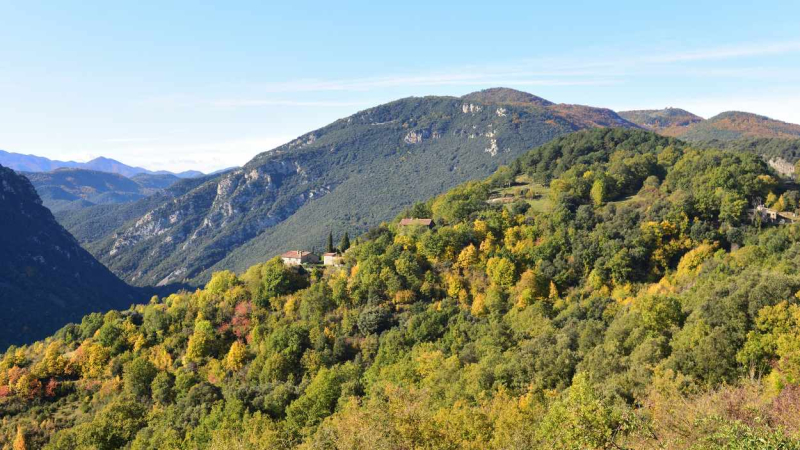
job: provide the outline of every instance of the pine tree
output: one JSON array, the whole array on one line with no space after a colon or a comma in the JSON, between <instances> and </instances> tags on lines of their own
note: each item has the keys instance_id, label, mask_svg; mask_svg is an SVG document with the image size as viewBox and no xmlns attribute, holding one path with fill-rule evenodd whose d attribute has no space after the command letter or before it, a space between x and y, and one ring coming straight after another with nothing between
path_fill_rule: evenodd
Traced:
<instances>
[{"instance_id":1,"label":"pine tree","mask_svg":"<svg viewBox=\"0 0 800 450\"><path fill-rule=\"evenodd\" d=\"M341 252L345 252L350 246L350 242L349 235L346 231L340 243L339 249Z\"/></svg>"},{"instance_id":2,"label":"pine tree","mask_svg":"<svg viewBox=\"0 0 800 450\"><path fill-rule=\"evenodd\" d=\"M329 232L329 234L327 240L327 247L326 252L331 253L335 252L334 251L333 242L333 237L332 232Z\"/></svg>"}]
</instances>

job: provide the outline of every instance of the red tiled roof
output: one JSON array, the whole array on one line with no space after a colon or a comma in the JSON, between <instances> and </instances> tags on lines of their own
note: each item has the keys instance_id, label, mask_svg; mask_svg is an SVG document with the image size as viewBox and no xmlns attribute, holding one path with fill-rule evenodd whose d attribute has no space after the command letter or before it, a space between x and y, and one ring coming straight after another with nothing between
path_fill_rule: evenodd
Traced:
<instances>
[{"instance_id":1,"label":"red tiled roof","mask_svg":"<svg viewBox=\"0 0 800 450\"><path fill-rule=\"evenodd\" d=\"M302 257L310 255L312 253L305 251L289 251L281 255L282 258L302 258Z\"/></svg>"},{"instance_id":2,"label":"red tiled roof","mask_svg":"<svg viewBox=\"0 0 800 450\"><path fill-rule=\"evenodd\" d=\"M429 226L433 223L432 219L421 219L409 218L405 218L400 221L400 226L411 226L415 225L424 226Z\"/></svg>"}]
</instances>

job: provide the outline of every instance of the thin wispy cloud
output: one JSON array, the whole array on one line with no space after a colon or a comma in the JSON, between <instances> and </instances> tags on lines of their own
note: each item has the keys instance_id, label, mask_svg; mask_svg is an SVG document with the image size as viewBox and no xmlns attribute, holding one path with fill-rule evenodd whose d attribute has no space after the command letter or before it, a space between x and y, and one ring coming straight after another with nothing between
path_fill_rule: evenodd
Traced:
<instances>
[{"instance_id":1,"label":"thin wispy cloud","mask_svg":"<svg viewBox=\"0 0 800 450\"><path fill-rule=\"evenodd\" d=\"M703 61L762 56L774 55L800 52L800 41L791 41L789 42L780 42L756 44L747 44L735 46L696 50L660 55L644 58L644 60L659 63L665 63L695 61Z\"/></svg>"},{"instance_id":2,"label":"thin wispy cloud","mask_svg":"<svg viewBox=\"0 0 800 450\"><path fill-rule=\"evenodd\" d=\"M152 142L157 140L156 138L136 137L119 137L117 138L112 138L104 139L103 142L113 144L141 143L146 142Z\"/></svg>"},{"instance_id":3,"label":"thin wispy cloud","mask_svg":"<svg viewBox=\"0 0 800 450\"><path fill-rule=\"evenodd\" d=\"M324 121L379 104L394 96L414 95L462 90L467 91L497 86L526 87L547 89L639 85L642 80L697 80L705 78L736 83L743 79L759 81L759 86L771 86L775 91L741 96L727 96L720 92L691 96L672 97L665 91L642 97L642 104L615 104L614 99L604 105L617 110L671 107L681 107L707 118L727 110L745 110L792 122L800 122L800 115L795 111L800 91L787 84L799 78L797 69L773 61L768 66L758 57L779 55L785 59L800 54L800 40L704 48L638 51L622 55L599 50L584 58L573 56L523 59L439 68L421 72L332 79L311 78L282 81L231 83L219 84L201 94L185 93L150 98L141 103L177 110L188 108L228 114L227 110L268 108L298 108L320 108L314 117L325 117ZM164 162L164 167L199 167L208 169L243 163L257 153L274 147L289 140L288 135L277 138L246 139L212 143L181 143L140 138L117 137L106 141L138 155L133 163L158 160L159 155L172 154L188 157ZM188 162L190 154L194 164Z\"/></svg>"},{"instance_id":4,"label":"thin wispy cloud","mask_svg":"<svg viewBox=\"0 0 800 450\"><path fill-rule=\"evenodd\" d=\"M480 85L576 86L609 85L622 83L626 76L644 73L653 70L663 70L664 66L709 61L730 60L782 54L800 53L800 41L789 41L687 50L671 52L651 51L645 53L656 55L621 58L599 57L593 59L563 58L532 59L496 65L490 70L473 66L456 67L448 70L424 74L411 74L331 80L319 79L303 79L290 81L261 83L254 86L259 92L272 94L349 91L356 92L392 88ZM737 76L743 72L729 70L717 72L718 76ZM683 71L689 74L697 70L684 66Z\"/></svg>"},{"instance_id":5,"label":"thin wispy cloud","mask_svg":"<svg viewBox=\"0 0 800 450\"><path fill-rule=\"evenodd\" d=\"M303 101L285 100L263 99L239 99L241 100L232 99L230 100L216 100L209 102L210 105L218 107L247 107L270 106L286 106L309 107L337 107L366 106L371 104L363 101Z\"/></svg>"},{"instance_id":6,"label":"thin wispy cloud","mask_svg":"<svg viewBox=\"0 0 800 450\"><path fill-rule=\"evenodd\" d=\"M195 169L207 172L237 165L242 165L259 153L273 149L291 140L293 136L275 134L270 136L261 136L211 141L179 142L133 145L125 148L130 155L124 162L128 164L139 165L154 170L164 169L171 170L184 170ZM164 157L169 154L169 158Z\"/></svg>"},{"instance_id":7,"label":"thin wispy cloud","mask_svg":"<svg viewBox=\"0 0 800 450\"><path fill-rule=\"evenodd\" d=\"M800 40L671 51L667 52L652 50L630 57L614 57L597 52L597 56L586 58L575 57L524 59L504 63L460 66L423 73L335 79L323 79L313 78L228 85L228 89L241 94L225 98L210 98L206 96L180 95L166 95L147 99L141 102L171 107L231 108L282 107L313 108L365 108L378 103L367 99L353 100L320 100L312 98L322 93L346 93L383 92L390 89L411 90L420 88L513 86L526 87L614 86L624 84L636 77L655 76L677 76L731 78L748 77L753 79L790 80L797 74L774 68L754 67L709 67L696 64L708 61L737 60L761 56L800 53ZM313 97L309 98L269 98L273 96Z\"/></svg>"},{"instance_id":8,"label":"thin wispy cloud","mask_svg":"<svg viewBox=\"0 0 800 450\"><path fill-rule=\"evenodd\" d=\"M529 85L554 86L607 84L612 80L583 78L568 79L555 77L575 77L583 74L579 72L569 71L546 71L547 75L553 78L532 78L543 74L539 72L495 71L488 73L464 73L465 69L458 69L457 72L451 73L408 76L391 76L333 80L319 80L315 79L299 80L288 82L272 82L258 85L258 90L268 93L312 92L335 91L366 91L380 89L401 87L440 86L455 86L494 83L524 83Z\"/></svg>"}]
</instances>

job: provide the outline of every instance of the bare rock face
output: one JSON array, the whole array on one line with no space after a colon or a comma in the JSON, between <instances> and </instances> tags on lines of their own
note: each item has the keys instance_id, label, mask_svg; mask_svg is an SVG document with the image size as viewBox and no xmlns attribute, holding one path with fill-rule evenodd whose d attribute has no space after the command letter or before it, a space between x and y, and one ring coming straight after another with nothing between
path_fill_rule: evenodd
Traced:
<instances>
[{"instance_id":1,"label":"bare rock face","mask_svg":"<svg viewBox=\"0 0 800 450\"><path fill-rule=\"evenodd\" d=\"M412 131L408 132L404 138L404 143L413 145L421 143L432 135L429 130L419 130L417 131Z\"/></svg>"},{"instance_id":2,"label":"bare rock face","mask_svg":"<svg viewBox=\"0 0 800 450\"><path fill-rule=\"evenodd\" d=\"M485 152L489 153L492 156L496 156L498 152L499 148L497 142L497 140L492 138L493 139L490 139L489 147L485 148Z\"/></svg>"},{"instance_id":3,"label":"bare rock face","mask_svg":"<svg viewBox=\"0 0 800 450\"><path fill-rule=\"evenodd\" d=\"M153 276L141 269L132 277L132 281L162 286L181 281L193 272L191 253L197 248L207 246L212 240L217 245L236 246L283 220L313 195L321 195L321 192L309 192L296 197L286 205L286 209L269 211L282 184L289 178L295 183L303 184L306 177L305 171L298 161L290 159L281 159L257 166L250 166L230 172L218 179L208 182L184 196L165 203L148 212L133 224L115 233L107 254L110 260L126 255L129 251L147 247L146 254L152 257L187 255L183 262L166 273L156 271ZM265 214L254 217L254 212L265 210ZM313 139L308 138L304 143L313 143Z\"/></svg>"},{"instance_id":4,"label":"bare rock face","mask_svg":"<svg viewBox=\"0 0 800 450\"><path fill-rule=\"evenodd\" d=\"M775 157L768 161L769 166L773 168L777 172L781 175L787 177L791 177L795 175L795 166L788 161L784 159L779 157Z\"/></svg>"},{"instance_id":5,"label":"bare rock face","mask_svg":"<svg viewBox=\"0 0 800 450\"><path fill-rule=\"evenodd\" d=\"M473 114L481 112L484 108L480 105L471 103L464 103L462 106L462 112L465 114Z\"/></svg>"}]
</instances>

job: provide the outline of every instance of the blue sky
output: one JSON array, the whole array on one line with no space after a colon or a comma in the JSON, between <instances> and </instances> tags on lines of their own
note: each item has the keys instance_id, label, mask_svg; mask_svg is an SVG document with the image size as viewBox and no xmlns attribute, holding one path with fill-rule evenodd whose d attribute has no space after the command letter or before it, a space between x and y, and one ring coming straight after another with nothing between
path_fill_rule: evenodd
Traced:
<instances>
[{"instance_id":1,"label":"blue sky","mask_svg":"<svg viewBox=\"0 0 800 450\"><path fill-rule=\"evenodd\" d=\"M0 149L61 159L84 160L101 155L153 169L208 171L239 164L298 135L374 105L410 95L459 95L496 85L522 89L556 102L588 104L616 109L682 107L705 117L727 110L745 110L800 124L800 2L691 1L653 2L317 2L173 2L0 2Z\"/></svg>"}]
</instances>

